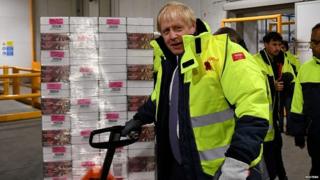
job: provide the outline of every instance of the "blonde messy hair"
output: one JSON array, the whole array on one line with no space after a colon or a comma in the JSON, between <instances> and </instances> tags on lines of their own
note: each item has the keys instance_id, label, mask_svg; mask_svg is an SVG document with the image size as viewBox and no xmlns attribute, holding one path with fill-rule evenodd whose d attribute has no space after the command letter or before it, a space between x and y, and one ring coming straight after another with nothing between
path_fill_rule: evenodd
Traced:
<instances>
[{"instance_id":1,"label":"blonde messy hair","mask_svg":"<svg viewBox=\"0 0 320 180\"><path fill-rule=\"evenodd\" d=\"M160 22L163 21L172 21L178 17L179 17L189 26L191 26L196 23L196 19L194 13L194 12L191 8L184 4L176 1L171 1L161 8L158 14L157 19L157 29L160 33L161 31Z\"/></svg>"}]
</instances>

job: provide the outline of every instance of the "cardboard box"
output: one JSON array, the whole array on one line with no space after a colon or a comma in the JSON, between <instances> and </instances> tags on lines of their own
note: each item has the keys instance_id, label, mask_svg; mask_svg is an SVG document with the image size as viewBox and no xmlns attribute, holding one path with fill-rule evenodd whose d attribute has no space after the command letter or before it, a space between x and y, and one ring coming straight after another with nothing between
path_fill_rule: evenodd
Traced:
<instances>
[{"instance_id":1,"label":"cardboard box","mask_svg":"<svg viewBox=\"0 0 320 180\"><path fill-rule=\"evenodd\" d=\"M127 20L127 25L141 25L148 26L152 26L154 25L153 18L149 18L137 17L128 17Z\"/></svg>"},{"instance_id":2,"label":"cardboard box","mask_svg":"<svg viewBox=\"0 0 320 180\"><path fill-rule=\"evenodd\" d=\"M99 46L97 41L74 41L70 42L70 48L74 49L77 48L83 49L84 48L98 48Z\"/></svg>"},{"instance_id":3,"label":"cardboard box","mask_svg":"<svg viewBox=\"0 0 320 180\"><path fill-rule=\"evenodd\" d=\"M127 34L125 33L99 33L99 41L127 41Z\"/></svg>"},{"instance_id":4,"label":"cardboard box","mask_svg":"<svg viewBox=\"0 0 320 180\"><path fill-rule=\"evenodd\" d=\"M70 96L70 87L69 83L57 82L50 82L48 83L41 83L41 96L44 98L66 98Z\"/></svg>"},{"instance_id":5,"label":"cardboard box","mask_svg":"<svg viewBox=\"0 0 320 180\"><path fill-rule=\"evenodd\" d=\"M98 25L94 25L78 24L70 24L70 32L73 33L98 33Z\"/></svg>"},{"instance_id":6,"label":"cardboard box","mask_svg":"<svg viewBox=\"0 0 320 180\"><path fill-rule=\"evenodd\" d=\"M99 89L99 97L112 96L123 96L127 95L127 89L125 88L107 88L103 89Z\"/></svg>"},{"instance_id":7,"label":"cardboard box","mask_svg":"<svg viewBox=\"0 0 320 180\"><path fill-rule=\"evenodd\" d=\"M128 49L150 49L152 48L150 44L150 43L153 39L154 38L153 33L129 33L127 34L128 40Z\"/></svg>"},{"instance_id":8,"label":"cardboard box","mask_svg":"<svg viewBox=\"0 0 320 180\"><path fill-rule=\"evenodd\" d=\"M104 33L119 33L126 32L127 28L126 25L99 25L99 32Z\"/></svg>"},{"instance_id":9,"label":"cardboard box","mask_svg":"<svg viewBox=\"0 0 320 180\"><path fill-rule=\"evenodd\" d=\"M128 96L128 111L137 111L139 107L141 107L149 98L149 96Z\"/></svg>"},{"instance_id":10,"label":"cardboard box","mask_svg":"<svg viewBox=\"0 0 320 180\"><path fill-rule=\"evenodd\" d=\"M104 41L99 41L99 47L102 49L126 49L127 47L127 41L123 40L108 40Z\"/></svg>"},{"instance_id":11,"label":"cardboard box","mask_svg":"<svg viewBox=\"0 0 320 180\"><path fill-rule=\"evenodd\" d=\"M127 73L121 72L119 73L103 73L105 74L100 73L100 79L105 82L112 81L122 81L127 79Z\"/></svg>"},{"instance_id":12,"label":"cardboard box","mask_svg":"<svg viewBox=\"0 0 320 180\"><path fill-rule=\"evenodd\" d=\"M58 25L69 24L69 17L40 17L40 24L43 25Z\"/></svg>"},{"instance_id":13,"label":"cardboard box","mask_svg":"<svg viewBox=\"0 0 320 180\"><path fill-rule=\"evenodd\" d=\"M127 59L127 64L153 64L153 57L149 56L142 57L136 56L128 56Z\"/></svg>"},{"instance_id":14,"label":"cardboard box","mask_svg":"<svg viewBox=\"0 0 320 180\"><path fill-rule=\"evenodd\" d=\"M70 17L70 24L73 25L93 25L97 26L98 22L98 18L96 17Z\"/></svg>"},{"instance_id":15,"label":"cardboard box","mask_svg":"<svg viewBox=\"0 0 320 180\"><path fill-rule=\"evenodd\" d=\"M114 111L101 111L100 114L100 120L103 121L111 121L126 120L127 118L127 112L123 111L124 112Z\"/></svg>"},{"instance_id":16,"label":"cardboard box","mask_svg":"<svg viewBox=\"0 0 320 180\"><path fill-rule=\"evenodd\" d=\"M99 88L99 83L97 82L100 82L96 80L92 80L90 81L72 81L70 82L71 92L73 89L77 89L81 91L81 90L86 89L95 89ZM87 95L89 95L88 93Z\"/></svg>"},{"instance_id":17,"label":"cardboard box","mask_svg":"<svg viewBox=\"0 0 320 180\"><path fill-rule=\"evenodd\" d=\"M81 98L94 97L98 97L99 95L99 89L97 88L92 88L90 89L71 89L71 94L70 92L71 96L69 97L74 98ZM87 81L82 81L85 82Z\"/></svg>"},{"instance_id":18,"label":"cardboard box","mask_svg":"<svg viewBox=\"0 0 320 180\"><path fill-rule=\"evenodd\" d=\"M122 56L123 57L127 56L127 50L125 49L102 49L102 47L99 51L99 56L102 57L114 57L112 56L120 57Z\"/></svg>"},{"instance_id":19,"label":"cardboard box","mask_svg":"<svg viewBox=\"0 0 320 180\"><path fill-rule=\"evenodd\" d=\"M70 49L70 57L71 59L70 59L72 62L72 59L96 59L98 58L98 49L92 48L85 48L83 49L77 48L75 49Z\"/></svg>"},{"instance_id":20,"label":"cardboard box","mask_svg":"<svg viewBox=\"0 0 320 180\"><path fill-rule=\"evenodd\" d=\"M123 104L102 104L100 107L101 111L127 111L127 104L125 103Z\"/></svg>"},{"instance_id":21,"label":"cardboard box","mask_svg":"<svg viewBox=\"0 0 320 180\"><path fill-rule=\"evenodd\" d=\"M135 25L127 25L127 32L130 33L152 33L154 32L154 28L153 26L149 26Z\"/></svg>"},{"instance_id":22,"label":"cardboard box","mask_svg":"<svg viewBox=\"0 0 320 180\"><path fill-rule=\"evenodd\" d=\"M69 34L70 33L41 33L40 36L41 36L40 39L41 37L41 42L68 42L70 41Z\"/></svg>"},{"instance_id":23,"label":"cardboard box","mask_svg":"<svg viewBox=\"0 0 320 180\"><path fill-rule=\"evenodd\" d=\"M127 18L125 17L99 17L99 24L102 25L112 25L116 26L117 25L123 25L127 24Z\"/></svg>"},{"instance_id":24,"label":"cardboard box","mask_svg":"<svg viewBox=\"0 0 320 180\"><path fill-rule=\"evenodd\" d=\"M73 129L72 131L71 142L73 145L78 144L87 144L89 143L89 139L91 131L92 131L98 128L96 127L88 127L84 129ZM93 141L95 142L99 142L99 136L94 136Z\"/></svg>"},{"instance_id":25,"label":"cardboard box","mask_svg":"<svg viewBox=\"0 0 320 180\"><path fill-rule=\"evenodd\" d=\"M132 88L128 87L127 90L127 95L130 96L137 96L150 95L152 93L153 89L154 88Z\"/></svg>"},{"instance_id":26,"label":"cardboard box","mask_svg":"<svg viewBox=\"0 0 320 180\"><path fill-rule=\"evenodd\" d=\"M153 57L153 50L136 49L135 49L128 49L128 57ZM139 64L138 62L137 64Z\"/></svg>"},{"instance_id":27,"label":"cardboard box","mask_svg":"<svg viewBox=\"0 0 320 180\"><path fill-rule=\"evenodd\" d=\"M82 113L70 114L71 120L72 121L97 121L97 120L99 116L99 112L84 112L86 113Z\"/></svg>"},{"instance_id":28,"label":"cardboard box","mask_svg":"<svg viewBox=\"0 0 320 180\"><path fill-rule=\"evenodd\" d=\"M119 88L126 88L127 86L127 81L125 80L112 80L108 81L100 80L99 83L99 89L105 89L114 88L115 90Z\"/></svg>"},{"instance_id":29,"label":"cardboard box","mask_svg":"<svg viewBox=\"0 0 320 180\"><path fill-rule=\"evenodd\" d=\"M138 81L132 80L128 80L127 82L127 86L129 87L136 88L140 88L138 87L142 88L146 88L144 87L149 88L153 88L154 86L154 82L152 81L144 81L136 80Z\"/></svg>"},{"instance_id":30,"label":"cardboard box","mask_svg":"<svg viewBox=\"0 0 320 180\"><path fill-rule=\"evenodd\" d=\"M55 114L51 114L53 115L42 115L42 129L45 130L62 130L67 129L65 130L71 129L71 119L69 115Z\"/></svg>"},{"instance_id":31,"label":"cardboard box","mask_svg":"<svg viewBox=\"0 0 320 180\"><path fill-rule=\"evenodd\" d=\"M48 178L52 177L52 179L71 179L72 169L72 162L70 161L60 161L56 162L44 162L43 164L43 168L44 172L43 173L45 179Z\"/></svg>"},{"instance_id":32,"label":"cardboard box","mask_svg":"<svg viewBox=\"0 0 320 180\"><path fill-rule=\"evenodd\" d=\"M70 33L70 34L69 38L71 42L84 42L91 41L98 42L99 38L99 37L98 33L89 33L83 32L85 33Z\"/></svg>"},{"instance_id":33,"label":"cardboard box","mask_svg":"<svg viewBox=\"0 0 320 180\"><path fill-rule=\"evenodd\" d=\"M104 74L105 73L116 73L125 72L123 73L127 72L127 66L125 65L112 65L100 64L99 67L100 73Z\"/></svg>"},{"instance_id":34,"label":"cardboard box","mask_svg":"<svg viewBox=\"0 0 320 180\"><path fill-rule=\"evenodd\" d=\"M42 142L44 147L53 146L59 146L70 145L71 143L71 137L70 130L46 130L42 131Z\"/></svg>"},{"instance_id":35,"label":"cardboard box","mask_svg":"<svg viewBox=\"0 0 320 180\"><path fill-rule=\"evenodd\" d=\"M45 50L41 51L41 64L47 66L49 66L68 65L70 64L69 55L69 51L67 50L48 50L44 51Z\"/></svg>"},{"instance_id":36,"label":"cardboard box","mask_svg":"<svg viewBox=\"0 0 320 180\"><path fill-rule=\"evenodd\" d=\"M79 66L87 64L96 65L98 65L98 59L97 57L93 58L82 58L76 57L78 58L70 58L70 65L73 66Z\"/></svg>"},{"instance_id":37,"label":"cardboard box","mask_svg":"<svg viewBox=\"0 0 320 180\"><path fill-rule=\"evenodd\" d=\"M100 150L92 147L88 144L74 145L73 143L72 148L72 159L79 160L83 160L93 158L97 158L95 157L100 156Z\"/></svg>"},{"instance_id":38,"label":"cardboard box","mask_svg":"<svg viewBox=\"0 0 320 180\"><path fill-rule=\"evenodd\" d=\"M99 32L126 32L126 18L124 17L100 17L99 20Z\"/></svg>"},{"instance_id":39,"label":"cardboard box","mask_svg":"<svg viewBox=\"0 0 320 180\"><path fill-rule=\"evenodd\" d=\"M68 25L62 24L51 24L47 25L40 25L40 32L43 33L68 33L69 31L69 25L67 24Z\"/></svg>"},{"instance_id":40,"label":"cardboard box","mask_svg":"<svg viewBox=\"0 0 320 180\"><path fill-rule=\"evenodd\" d=\"M91 128L95 129L93 128L98 129L100 126L99 117L97 117L95 122L94 120L92 121L72 121L71 126L73 130L78 129L85 129L90 128L91 130Z\"/></svg>"},{"instance_id":41,"label":"cardboard box","mask_svg":"<svg viewBox=\"0 0 320 180\"><path fill-rule=\"evenodd\" d=\"M63 41L41 41L41 50L68 50L69 48L69 42Z\"/></svg>"},{"instance_id":42,"label":"cardboard box","mask_svg":"<svg viewBox=\"0 0 320 180\"><path fill-rule=\"evenodd\" d=\"M115 64L113 65L120 64L126 64L127 62L127 57L99 57L99 64L103 64L101 65L108 64Z\"/></svg>"},{"instance_id":43,"label":"cardboard box","mask_svg":"<svg viewBox=\"0 0 320 180\"><path fill-rule=\"evenodd\" d=\"M153 65L149 64L150 65L143 64L145 65L139 64L140 65L135 64L137 65L129 65L127 66L128 74L128 80L137 80L152 81L153 79Z\"/></svg>"},{"instance_id":44,"label":"cardboard box","mask_svg":"<svg viewBox=\"0 0 320 180\"><path fill-rule=\"evenodd\" d=\"M43 161L46 162L66 161L70 161L72 160L71 155L71 145L67 145L65 146L60 146L44 147L43 150Z\"/></svg>"},{"instance_id":45,"label":"cardboard box","mask_svg":"<svg viewBox=\"0 0 320 180\"><path fill-rule=\"evenodd\" d=\"M41 66L41 82L68 82L69 80L70 71L69 66Z\"/></svg>"},{"instance_id":46,"label":"cardboard box","mask_svg":"<svg viewBox=\"0 0 320 180\"><path fill-rule=\"evenodd\" d=\"M98 80L99 78L99 69L98 65L88 64L82 64L84 65L79 65L71 66L70 69L71 74L70 75L70 81L87 81Z\"/></svg>"},{"instance_id":47,"label":"cardboard box","mask_svg":"<svg viewBox=\"0 0 320 180\"><path fill-rule=\"evenodd\" d=\"M99 111L99 99L96 97L86 97L84 98L72 98L71 100L71 104L70 111L72 114L88 112L95 112ZM98 117L97 118L98 120Z\"/></svg>"},{"instance_id":48,"label":"cardboard box","mask_svg":"<svg viewBox=\"0 0 320 180\"><path fill-rule=\"evenodd\" d=\"M41 107L42 113L43 115L56 114L65 114L69 112L70 106L70 100L66 98L42 98L41 101Z\"/></svg>"}]
</instances>

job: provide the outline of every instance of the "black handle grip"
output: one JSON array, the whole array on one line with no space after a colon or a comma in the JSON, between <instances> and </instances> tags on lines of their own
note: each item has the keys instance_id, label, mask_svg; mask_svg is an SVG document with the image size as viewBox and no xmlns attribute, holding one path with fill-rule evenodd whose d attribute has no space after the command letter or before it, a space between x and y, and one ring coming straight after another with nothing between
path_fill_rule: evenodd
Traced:
<instances>
[{"instance_id":1,"label":"black handle grip","mask_svg":"<svg viewBox=\"0 0 320 180\"><path fill-rule=\"evenodd\" d=\"M91 147L101 149L105 149L116 148L129 145L137 141L139 139L131 139L127 138L127 139L120 140L121 136L121 132L124 127L125 126L111 126L113 127L109 127L101 129L93 130L90 134L89 143ZM109 142L93 142L93 138L95 135L99 135L106 132L110 132Z\"/></svg>"}]
</instances>

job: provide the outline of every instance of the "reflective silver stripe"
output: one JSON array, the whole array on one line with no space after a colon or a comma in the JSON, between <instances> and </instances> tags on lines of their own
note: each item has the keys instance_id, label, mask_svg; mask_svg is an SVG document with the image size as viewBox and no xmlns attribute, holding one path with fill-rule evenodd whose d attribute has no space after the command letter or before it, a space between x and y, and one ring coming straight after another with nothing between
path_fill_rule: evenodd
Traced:
<instances>
[{"instance_id":1,"label":"reflective silver stripe","mask_svg":"<svg viewBox=\"0 0 320 180\"><path fill-rule=\"evenodd\" d=\"M198 127L205 126L216 123L222 122L230 119L233 118L234 112L230 107L229 109L223 110L225 111L217 112L215 113L202 116L194 117L191 118L193 128L194 127Z\"/></svg>"},{"instance_id":2,"label":"reflective silver stripe","mask_svg":"<svg viewBox=\"0 0 320 180\"><path fill-rule=\"evenodd\" d=\"M229 147L229 145L226 146L217 148L205 151L199 151L200 160L208 161L210 160L214 160L216 159L225 157L225 153Z\"/></svg>"}]
</instances>

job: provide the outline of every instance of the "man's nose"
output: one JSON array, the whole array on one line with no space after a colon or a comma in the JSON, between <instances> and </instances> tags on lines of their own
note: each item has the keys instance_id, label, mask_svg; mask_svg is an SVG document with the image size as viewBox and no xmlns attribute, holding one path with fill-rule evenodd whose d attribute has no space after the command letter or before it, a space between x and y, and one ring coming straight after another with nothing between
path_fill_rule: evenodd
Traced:
<instances>
[{"instance_id":1,"label":"man's nose","mask_svg":"<svg viewBox=\"0 0 320 180\"><path fill-rule=\"evenodd\" d=\"M178 36L177 35L174 31L170 31L169 36L170 39L174 39Z\"/></svg>"}]
</instances>

